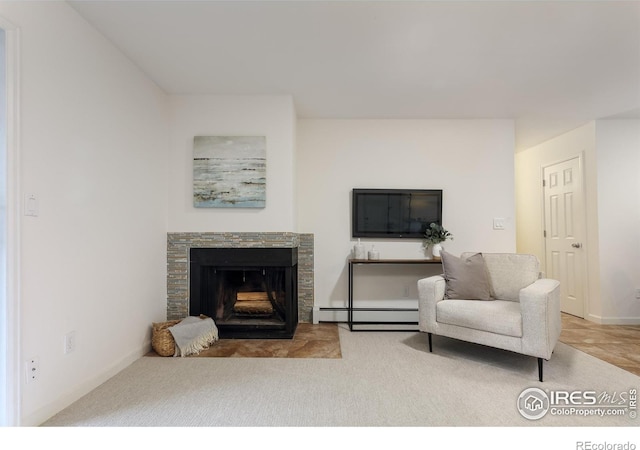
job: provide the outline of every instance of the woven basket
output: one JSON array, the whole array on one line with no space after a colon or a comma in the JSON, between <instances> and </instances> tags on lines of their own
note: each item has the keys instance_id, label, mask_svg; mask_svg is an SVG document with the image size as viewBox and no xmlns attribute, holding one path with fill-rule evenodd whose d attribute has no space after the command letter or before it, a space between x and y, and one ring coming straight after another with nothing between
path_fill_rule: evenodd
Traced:
<instances>
[{"instance_id":1,"label":"woven basket","mask_svg":"<svg viewBox=\"0 0 640 450\"><path fill-rule=\"evenodd\" d=\"M152 348L159 356L173 356L175 352L175 342L171 333L168 328L175 325L182 320L173 320L171 321L157 323L153 323L152 342Z\"/></svg>"}]
</instances>

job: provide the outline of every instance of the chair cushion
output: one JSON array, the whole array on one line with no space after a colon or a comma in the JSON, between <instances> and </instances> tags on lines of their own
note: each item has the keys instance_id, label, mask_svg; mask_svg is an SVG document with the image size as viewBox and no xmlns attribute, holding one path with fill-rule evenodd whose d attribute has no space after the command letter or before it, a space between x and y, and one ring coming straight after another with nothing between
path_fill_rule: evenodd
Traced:
<instances>
[{"instance_id":1,"label":"chair cushion","mask_svg":"<svg viewBox=\"0 0 640 450\"><path fill-rule=\"evenodd\" d=\"M485 263L482 254L478 253L464 258L459 258L443 250L441 254L444 276L446 282L445 297L449 299L482 300L491 300L491 295L490 286Z\"/></svg>"},{"instance_id":2,"label":"chair cushion","mask_svg":"<svg viewBox=\"0 0 640 450\"><path fill-rule=\"evenodd\" d=\"M522 337L522 320L519 302L496 300L479 302L455 300L443 300L437 303L436 310L436 322L484 331L509 336Z\"/></svg>"},{"instance_id":3,"label":"chair cushion","mask_svg":"<svg viewBox=\"0 0 640 450\"><path fill-rule=\"evenodd\" d=\"M488 274L492 298L503 300L519 301L519 294L520 290L528 286L534 282L539 278L539 260L535 255L527 254L503 253L483 253L482 255L486 265ZM464 258L474 254L473 253L463 253L460 257Z\"/></svg>"}]
</instances>

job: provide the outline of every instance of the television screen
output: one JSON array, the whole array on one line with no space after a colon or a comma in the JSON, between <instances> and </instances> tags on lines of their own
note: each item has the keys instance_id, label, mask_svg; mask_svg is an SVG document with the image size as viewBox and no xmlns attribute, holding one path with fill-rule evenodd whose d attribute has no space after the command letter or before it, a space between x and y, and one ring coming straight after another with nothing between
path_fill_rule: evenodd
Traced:
<instances>
[{"instance_id":1,"label":"television screen","mask_svg":"<svg viewBox=\"0 0 640 450\"><path fill-rule=\"evenodd\" d=\"M423 238L425 230L433 223L442 224L442 190L390 189L353 189L352 204L352 237L391 238Z\"/></svg>"}]
</instances>

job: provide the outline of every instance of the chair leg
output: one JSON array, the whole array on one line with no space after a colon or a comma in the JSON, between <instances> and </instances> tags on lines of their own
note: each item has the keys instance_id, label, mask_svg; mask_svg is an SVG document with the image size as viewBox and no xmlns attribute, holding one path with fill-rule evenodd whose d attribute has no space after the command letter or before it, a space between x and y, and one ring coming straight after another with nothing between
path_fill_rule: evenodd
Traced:
<instances>
[{"instance_id":1,"label":"chair leg","mask_svg":"<svg viewBox=\"0 0 640 450\"><path fill-rule=\"evenodd\" d=\"M543 360L542 358L538 358L538 365L539 381L542 382L543 382Z\"/></svg>"},{"instance_id":2,"label":"chair leg","mask_svg":"<svg viewBox=\"0 0 640 450\"><path fill-rule=\"evenodd\" d=\"M432 334L430 333L428 333L428 340L429 348L429 352L432 352Z\"/></svg>"}]
</instances>

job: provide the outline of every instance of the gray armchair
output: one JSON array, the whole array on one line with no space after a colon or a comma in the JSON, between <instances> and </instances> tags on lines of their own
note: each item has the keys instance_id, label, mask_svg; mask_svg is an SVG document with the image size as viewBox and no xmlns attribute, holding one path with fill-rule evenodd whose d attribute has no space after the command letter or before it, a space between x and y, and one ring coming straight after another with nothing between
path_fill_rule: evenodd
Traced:
<instances>
[{"instance_id":1,"label":"gray armchair","mask_svg":"<svg viewBox=\"0 0 640 450\"><path fill-rule=\"evenodd\" d=\"M418 281L419 301L419 330L428 334L429 349L432 353L432 334L439 335L511 351L538 358L539 381L543 381L543 361L550 358L561 332L560 285L556 280L539 278L539 262L536 256L523 254L485 254L463 253L456 263L464 270L464 265L483 264L487 282L487 294L475 295L482 299L468 299L455 294L444 295L451 292L450 283L465 281L456 273L450 275L451 279L445 280L444 276L448 276L447 259L450 255L443 255L445 275L426 278ZM482 280L470 286L471 290L482 284ZM458 288L459 292L469 292Z\"/></svg>"}]
</instances>

